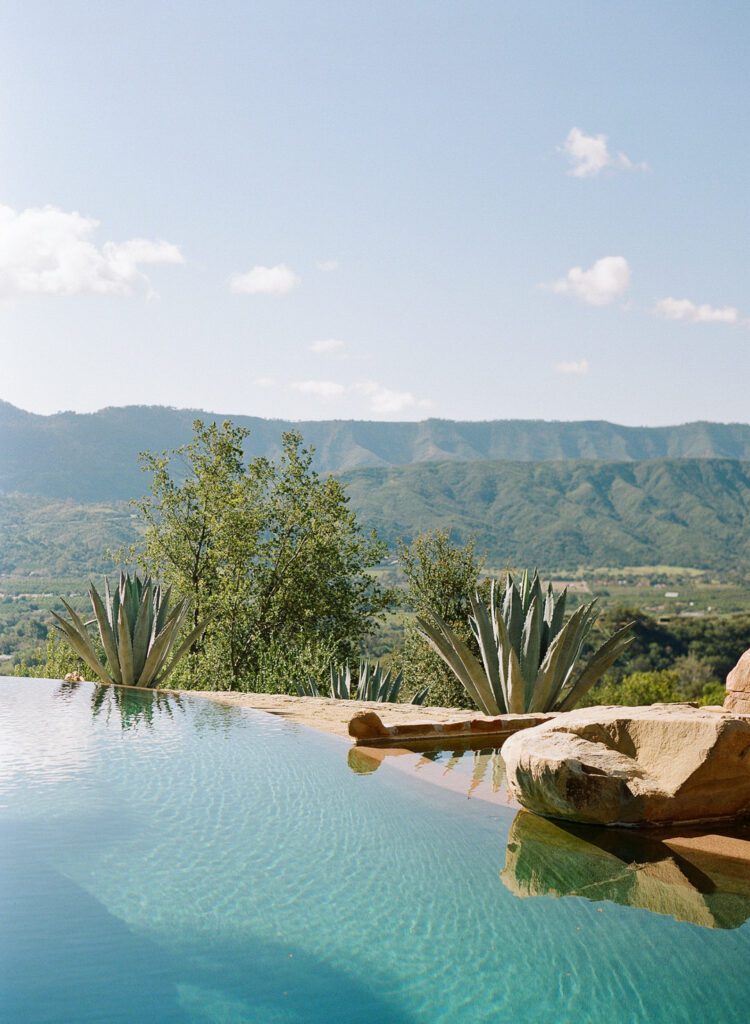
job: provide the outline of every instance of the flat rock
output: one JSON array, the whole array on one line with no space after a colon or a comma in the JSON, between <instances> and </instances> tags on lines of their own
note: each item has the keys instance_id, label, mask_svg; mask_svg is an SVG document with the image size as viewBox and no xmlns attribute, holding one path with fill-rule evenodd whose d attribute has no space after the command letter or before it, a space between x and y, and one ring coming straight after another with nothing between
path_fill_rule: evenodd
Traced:
<instances>
[{"instance_id":1,"label":"flat rock","mask_svg":"<svg viewBox=\"0 0 750 1024\"><path fill-rule=\"evenodd\" d=\"M664 704L647 707L595 707L559 715L555 720L513 735L503 746L510 793L525 807L541 815L576 822L606 825L663 825L675 822L740 821L750 818L750 719L739 717L724 710L711 710L684 704Z\"/></svg>"}]
</instances>

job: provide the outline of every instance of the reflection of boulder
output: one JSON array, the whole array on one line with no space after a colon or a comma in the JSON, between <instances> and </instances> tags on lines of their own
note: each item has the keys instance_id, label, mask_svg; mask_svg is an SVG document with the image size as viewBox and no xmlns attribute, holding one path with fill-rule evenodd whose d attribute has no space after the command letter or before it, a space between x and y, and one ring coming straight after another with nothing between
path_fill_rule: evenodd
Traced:
<instances>
[{"instance_id":1,"label":"reflection of boulder","mask_svg":"<svg viewBox=\"0 0 750 1024\"><path fill-rule=\"evenodd\" d=\"M719 710L709 710L682 704L632 708L595 707L560 715L554 720L511 737L503 747L510 791L524 807L550 817L594 824L664 824L690 821L737 820L750 816L750 718L740 718Z\"/></svg>"},{"instance_id":2,"label":"reflection of boulder","mask_svg":"<svg viewBox=\"0 0 750 1024\"><path fill-rule=\"evenodd\" d=\"M750 714L750 650L746 650L737 663L727 677L726 684L727 693L724 703L724 708L737 714Z\"/></svg>"},{"instance_id":3,"label":"reflection of boulder","mask_svg":"<svg viewBox=\"0 0 750 1024\"><path fill-rule=\"evenodd\" d=\"M660 840L637 833L555 823L521 810L512 823L507 845L505 866L500 879L515 896L581 896L593 901L609 901L646 910L705 927L736 928L750 917L750 864L741 865L693 850L678 852Z\"/></svg>"}]
</instances>

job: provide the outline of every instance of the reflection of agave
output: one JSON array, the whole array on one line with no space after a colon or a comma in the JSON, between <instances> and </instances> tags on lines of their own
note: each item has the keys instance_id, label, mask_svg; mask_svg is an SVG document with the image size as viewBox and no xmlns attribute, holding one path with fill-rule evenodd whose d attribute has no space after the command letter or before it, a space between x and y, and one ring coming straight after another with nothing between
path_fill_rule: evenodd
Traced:
<instances>
[{"instance_id":1,"label":"reflection of agave","mask_svg":"<svg viewBox=\"0 0 750 1024\"><path fill-rule=\"evenodd\" d=\"M87 626L67 602L63 602L70 616L70 621L55 613L56 627L75 652L104 683L155 687L164 683L179 661L202 634L207 624L206 620L191 630L175 650L176 643L190 613L190 603L183 599L170 609L171 587L164 590L149 578L142 580L138 576L121 573L118 587L112 595L106 578L104 602L92 583L89 592L106 663L102 663L89 635Z\"/></svg>"},{"instance_id":2,"label":"reflection of agave","mask_svg":"<svg viewBox=\"0 0 750 1024\"><path fill-rule=\"evenodd\" d=\"M509 574L504 594L496 599L496 585L492 583L489 607L477 593L471 600L472 614L469 621L481 654L481 664L468 647L439 615L430 612L430 617L417 620L423 636L457 677L470 697L486 715L571 710L633 640L629 625L617 631L577 670L582 648L596 620L595 601L581 606L564 622L566 590L556 597L550 584L544 593L537 572L531 579L525 571L518 585Z\"/></svg>"},{"instance_id":3,"label":"reflection of agave","mask_svg":"<svg viewBox=\"0 0 750 1024\"><path fill-rule=\"evenodd\" d=\"M378 662L373 665L363 660L359 665L359 681L354 687L349 664L339 668L331 665L330 676L330 696L336 699L396 703L403 680L400 672L393 675L390 670L385 671ZM318 686L312 678L304 682L295 684L299 696L321 696ZM423 704L429 693L428 687L423 687L408 702L417 705Z\"/></svg>"},{"instance_id":4,"label":"reflection of agave","mask_svg":"<svg viewBox=\"0 0 750 1024\"><path fill-rule=\"evenodd\" d=\"M107 720L114 707L119 713L123 731L142 725L152 728L157 713L165 714L172 719L174 709L184 710L179 695L156 692L150 695L126 689L97 686L92 696L92 710L94 717L105 711Z\"/></svg>"},{"instance_id":5,"label":"reflection of agave","mask_svg":"<svg viewBox=\"0 0 750 1024\"><path fill-rule=\"evenodd\" d=\"M144 693L120 687L94 685L91 697L91 708L94 719L104 712L108 721L114 708L119 712L123 732L142 724L152 728L155 718L155 712L164 713L172 719L174 709L184 710L182 702L179 694L162 692ZM62 681L55 692L55 696L66 701L73 699L77 694L89 692L91 684L74 681Z\"/></svg>"}]
</instances>

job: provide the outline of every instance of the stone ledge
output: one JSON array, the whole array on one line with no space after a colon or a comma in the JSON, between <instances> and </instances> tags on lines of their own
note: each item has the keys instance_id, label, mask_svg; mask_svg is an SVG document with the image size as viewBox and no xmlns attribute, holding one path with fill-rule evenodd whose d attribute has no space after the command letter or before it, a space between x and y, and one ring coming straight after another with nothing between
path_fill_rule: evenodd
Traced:
<instances>
[{"instance_id":1,"label":"stone ledge","mask_svg":"<svg viewBox=\"0 0 750 1024\"><path fill-rule=\"evenodd\" d=\"M481 739L495 741L497 746L510 736L519 731L541 725L557 717L554 713L541 713L517 715L458 717L441 721L430 720L428 709L424 719L405 722L398 724L385 724L377 712L370 710L364 710L353 715L349 723L349 733L357 745L374 746L400 746L407 742L430 741L477 740Z\"/></svg>"}]
</instances>

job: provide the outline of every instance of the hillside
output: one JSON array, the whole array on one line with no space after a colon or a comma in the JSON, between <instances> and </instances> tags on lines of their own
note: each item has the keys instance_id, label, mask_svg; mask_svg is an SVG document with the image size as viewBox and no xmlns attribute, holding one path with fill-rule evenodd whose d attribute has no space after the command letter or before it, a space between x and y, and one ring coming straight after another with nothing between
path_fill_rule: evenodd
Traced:
<instances>
[{"instance_id":1,"label":"hillside","mask_svg":"<svg viewBox=\"0 0 750 1024\"><path fill-rule=\"evenodd\" d=\"M431 419L421 422L317 421L295 423L242 416L228 417L251 430L247 454L277 455L282 432L296 426L308 444L316 447L316 464L320 471L342 473L365 467L381 467L451 461L459 463L511 460L529 462L581 459L622 462L671 458L720 458L750 460L750 424L693 423L669 427L626 427L602 421L562 422L507 420L464 422ZM125 500L144 491L144 481L136 456L143 450L159 451L177 446L190 439L194 418L223 420L225 415L155 406L108 408L92 414L60 413L46 417L26 412L0 401L0 492L19 492L88 502Z\"/></svg>"},{"instance_id":2,"label":"hillside","mask_svg":"<svg viewBox=\"0 0 750 1024\"><path fill-rule=\"evenodd\" d=\"M107 551L125 548L137 537L137 522L128 503L79 504L69 500L41 499L32 495L0 495L0 574L33 573L49 577L80 576L109 571L113 560L107 556Z\"/></svg>"},{"instance_id":3,"label":"hillside","mask_svg":"<svg viewBox=\"0 0 750 1024\"><path fill-rule=\"evenodd\" d=\"M584 461L534 463L514 462L441 462L402 467L368 468L342 474L353 504L367 526L374 526L389 543L438 526L449 530L457 540L473 534L492 565L516 564L568 570L579 566L611 566L668 564L726 571L750 571L750 463L715 458L611 463ZM0 572L84 573L105 568L104 549L122 547L135 536L136 523L127 504L87 504L14 495L0 496Z\"/></svg>"},{"instance_id":4,"label":"hillside","mask_svg":"<svg viewBox=\"0 0 750 1024\"><path fill-rule=\"evenodd\" d=\"M346 476L352 503L389 543L435 526L449 529L457 539L474 534L492 564L538 565L550 568L666 564L721 569L750 569L750 464L744 461L694 459L619 463L575 462L545 463L501 462L451 463L359 470Z\"/></svg>"}]
</instances>

